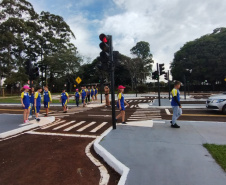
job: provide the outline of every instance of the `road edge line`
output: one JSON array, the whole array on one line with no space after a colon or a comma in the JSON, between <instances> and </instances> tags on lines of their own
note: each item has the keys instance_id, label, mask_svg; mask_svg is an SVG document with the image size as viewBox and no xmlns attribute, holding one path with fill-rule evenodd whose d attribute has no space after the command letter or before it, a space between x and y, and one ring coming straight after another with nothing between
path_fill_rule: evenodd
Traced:
<instances>
[{"instance_id":1,"label":"road edge line","mask_svg":"<svg viewBox=\"0 0 226 185\"><path fill-rule=\"evenodd\" d=\"M117 159L103 147L99 144L102 139L108 134L112 131L112 127L111 127L108 129L96 139L94 141L94 149L97 154L103 158L106 163L110 166L117 172L121 175L120 179L118 183L118 185L125 185L129 171L131 170Z\"/></svg>"},{"instance_id":2,"label":"road edge line","mask_svg":"<svg viewBox=\"0 0 226 185\"><path fill-rule=\"evenodd\" d=\"M92 146L94 142L93 140L92 142L87 145L85 149L86 156L88 157L95 166L97 166L100 172L100 178L99 185L107 185L109 181L110 177L110 176L107 170L103 164L91 154L90 149Z\"/></svg>"}]
</instances>

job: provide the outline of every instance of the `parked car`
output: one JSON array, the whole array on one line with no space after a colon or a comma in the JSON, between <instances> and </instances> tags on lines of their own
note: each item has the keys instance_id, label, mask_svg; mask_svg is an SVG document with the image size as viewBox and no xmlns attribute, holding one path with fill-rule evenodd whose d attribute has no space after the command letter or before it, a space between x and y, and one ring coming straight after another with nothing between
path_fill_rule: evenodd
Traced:
<instances>
[{"instance_id":1,"label":"parked car","mask_svg":"<svg viewBox=\"0 0 226 185\"><path fill-rule=\"evenodd\" d=\"M222 94L214 95L209 97L206 102L206 105L207 109L217 110L218 111L222 111L223 114L226 114L226 94L224 93Z\"/></svg>"}]
</instances>

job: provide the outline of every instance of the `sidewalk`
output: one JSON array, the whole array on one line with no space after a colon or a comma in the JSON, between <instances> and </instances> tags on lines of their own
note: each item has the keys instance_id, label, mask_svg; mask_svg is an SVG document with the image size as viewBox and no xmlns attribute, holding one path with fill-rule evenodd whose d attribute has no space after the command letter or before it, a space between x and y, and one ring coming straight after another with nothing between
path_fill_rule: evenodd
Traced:
<instances>
[{"instance_id":1,"label":"sidewalk","mask_svg":"<svg viewBox=\"0 0 226 185\"><path fill-rule=\"evenodd\" d=\"M178 123L181 125L181 129L172 129L169 124L154 122L154 126L150 128L127 126L118 125L116 130L113 130L99 143L120 161L130 168L130 170L126 184L129 185L196 185L225 185L226 179L226 174L202 145L205 143L226 144L226 123L196 122L192 122L182 121Z\"/></svg>"}]
</instances>

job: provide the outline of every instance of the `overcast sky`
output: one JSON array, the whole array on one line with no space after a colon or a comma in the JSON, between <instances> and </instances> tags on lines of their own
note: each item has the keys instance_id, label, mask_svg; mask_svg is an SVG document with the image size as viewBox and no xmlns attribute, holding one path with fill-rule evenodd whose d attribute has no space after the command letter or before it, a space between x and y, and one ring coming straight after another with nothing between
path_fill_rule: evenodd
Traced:
<instances>
[{"instance_id":1,"label":"overcast sky","mask_svg":"<svg viewBox=\"0 0 226 185\"><path fill-rule=\"evenodd\" d=\"M130 50L138 41L146 41L150 43L150 48L154 58L155 62L161 63L165 63L167 67L173 59L174 53L180 49L187 41L193 40L205 34L211 33L215 28L222 27L226 27L226 0L140 0L37 0L27 0L33 4L35 10L40 13L43 10L62 16L69 25L77 38L73 42L76 46L81 54L86 57L90 57L93 59L98 56L100 51L99 46L100 41L98 37L101 32L113 35L113 41L114 49L123 54L130 55Z\"/></svg>"}]
</instances>

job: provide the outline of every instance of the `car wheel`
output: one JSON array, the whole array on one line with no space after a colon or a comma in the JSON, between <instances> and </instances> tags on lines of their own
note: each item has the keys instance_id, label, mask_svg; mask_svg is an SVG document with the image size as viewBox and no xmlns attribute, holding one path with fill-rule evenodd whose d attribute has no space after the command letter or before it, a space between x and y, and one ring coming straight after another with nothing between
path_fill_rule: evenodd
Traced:
<instances>
[{"instance_id":1,"label":"car wheel","mask_svg":"<svg viewBox=\"0 0 226 185\"><path fill-rule=\"evenodd\" d=\"M226 115L226 105L224 105L224 107L222 109L223 114Z\"/></svg>"}]
</instances>

